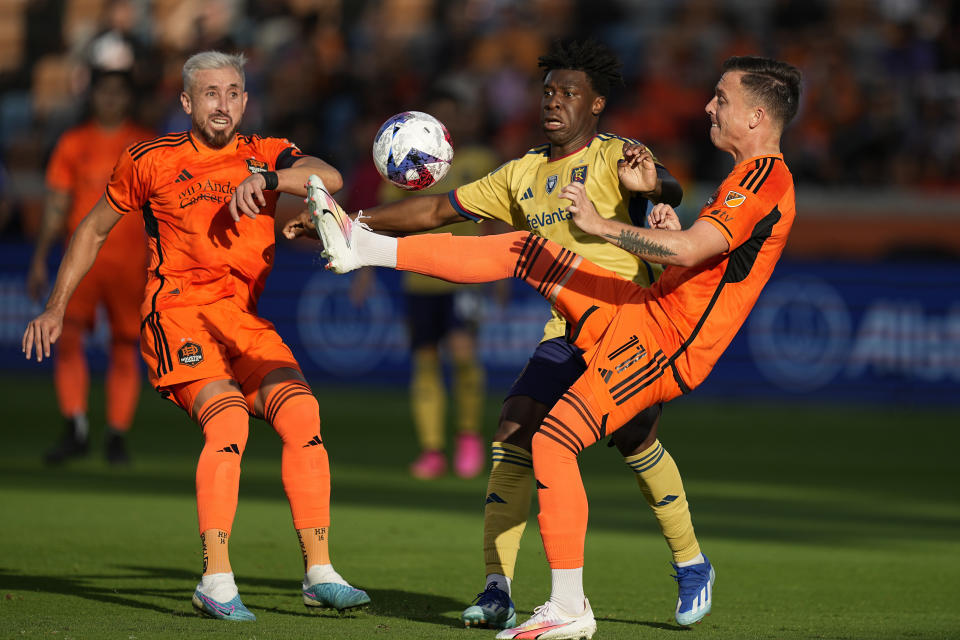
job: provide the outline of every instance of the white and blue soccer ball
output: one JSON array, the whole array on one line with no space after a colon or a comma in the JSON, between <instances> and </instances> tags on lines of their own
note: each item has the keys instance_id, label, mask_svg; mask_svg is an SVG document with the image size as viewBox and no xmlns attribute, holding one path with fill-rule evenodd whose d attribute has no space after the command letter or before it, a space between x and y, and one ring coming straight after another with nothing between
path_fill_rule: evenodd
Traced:
<instances>
[{"instance_id":1,"label":"white and blue soccer ball","mask_svg":"<svg viewBox=\"0 0 960 640\"><path fill-rule=\"evenodd\" d=\"M420 190L431 186L442 179L449 170L454 153L450 134L441 122L427 113L416 111L407 111L392 116L381 127L375 137L373 147L373 159L380 174L394 185L407 190Z\"/></svg>"}]
</instances>

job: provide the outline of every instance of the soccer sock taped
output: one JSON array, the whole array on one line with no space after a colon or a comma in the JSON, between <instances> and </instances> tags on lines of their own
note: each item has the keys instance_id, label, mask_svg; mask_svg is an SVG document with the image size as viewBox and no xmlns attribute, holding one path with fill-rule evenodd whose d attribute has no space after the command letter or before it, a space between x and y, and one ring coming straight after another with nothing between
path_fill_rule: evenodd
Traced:
<instances>
[{"instance_id":1,"label":"soccer sock taped","mask_svg":"<svg viewBox=\"0 0 960 640\"><path fill-rule=\"evenodd\" d=\"M518 447L500 442L492 442L492 465L487 486L484 519L483 543L486 575L501 574L512 580L521 538L529 516L533 490L533 465L530 452Z\"/></svg>"},{"instance_id":2,"label":"soccer sock taped","mask_svg":"<svg viewBox=\"0 0 960 640\"><path fill-rule=\"evenodd\" d=\"M475 357L462 360L455 360L453 364L453 387L457 410L457 430L461 433L479 433L482 420L482 412L485 395L485 373L483 368Z\"/></svg>"},{"instance_id":3,"label":"soccer sock taped","mask_svg":"<svg viewBox=\"0 0 960 640\"><path fill-rule=\"evenodd\" d=\"M117 432L127 432L132 424L141 388L141 379L139 361L139 352L136 343L123 341L115 341L111 344L110 361L105 380L107 406L106 410L107 424Z\"/></svg>"},{"instance_id":4,"label":"soccer sock taped","mask_svg":"<svg viewBox=\"0 0 960 640\"><path fill-rule=\"evenodd\" d=\"M203 569L203 575L228 573L232 571L229 559L228 545L229 539L229 532L218 529L210 529L202 532L200 536L202 545Z\"/></svg>"},{"instance_id":5,"label":"soccer sock taped","mask_svg":"<svg viewBox=\"0 0 960 640\"><path fill-rule=\"evenodd\" d=\"M248 436L249 418L247 403L239 392L231 391L211 397L197 412L197 421L203 432L205 443L199 457L196 475L197 509L200 533L215 529L230 533L237 506L241 460Z\"/></svg>"},{"instance_id":6,"label":"soccer sock taped","mask_svg":"<svg viewBox=\"0 0 960 640\"><path fill-rule=\"evenodd\" d=\"M576 615L583 613L585 606L585 597L582 580L583 572L583 566L577 568L567 569L551 569L551 590L550 601L557 605L566 613Z\"/></svg>"},{"instance_id":7,"label":"soccer sock taped","mask_svg":"<svg viewBox=\"0 0 960 640\"><path fill-rule=\"evenodd\" d=\"M75 322L66 321L63 325L63 329L54 351L54 384L62 416L69 418L86 414L89 388L89 372L83 344L83 328Z\"/></svg>"},{"instance_id":8,"label":"soccer sock taped","mask_svg":"<svg viewBox=\"0 0 960 640\"><path fill-rule=\"evenodd\" d=\"M309 387L300 380L290 380L276 385L264 402L264 418L275 429L282 441L281 478L290 506L295 529L325 528L330 526L329 506L330 477L328 456L320 435L320 421L318 404Z\"/></svg>"},{"instance_id":9,"label":"soccer sock taped","mask_svg":"<svg viewBox=\"0 0 960 640\"><path fill-rule=\"evenodd\" d=\"M304 561L304 571L315 565L330 565L328 538L328 527L312 527L310 528L298 529L297 533Z\"/></svg>"},{"instance_id":10,"label":"soccer sock taped","mask_svg":"<svg viewBox=\"0 0 960 640\"><path fill-rule=\"evenodd\" d=\"M596 442L602 432L602 420L589 395L575 384L561 398L544 419L539 431L533 437L533 458L540 508L538 519L546 556L551 569L576 569L584 565L584 543L587 525L588 504L577 461L578 454L586 447Z\"/></svg>"},{"instance_id":11,"label":"soccer sock taped","mask_svg":"<svg viewBox=\"0 0 960 640\"><path fill-rule=\"evenodd\" d=\"M445 427L446 397L438 353L434 349L423 348L413 351L413 367L410 390L412 415L421 449L427 451L442 451L445 444Z\"/></svg>"},{"instance_id":12,"label":"soccer sock taped","mask_svg":"<svg viewBox=\"0 0 960 640\"><path fill-rule=\"evenodd\" d=\"M700 549L695 535L690 512L679 470L672 457L657 440L646 450L639 454L623 458L625 462L637 475L638 485L660 524L661 529L674 558L674 562L683 562L691 560L700 554Z\"/></svg>"}]
</instances>

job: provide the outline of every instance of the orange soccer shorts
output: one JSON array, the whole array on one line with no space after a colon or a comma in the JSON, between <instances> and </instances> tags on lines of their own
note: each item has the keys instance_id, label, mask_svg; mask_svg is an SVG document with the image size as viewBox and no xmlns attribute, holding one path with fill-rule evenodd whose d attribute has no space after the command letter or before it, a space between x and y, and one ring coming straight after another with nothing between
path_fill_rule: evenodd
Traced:
<instances>
[{"instance_id":1,"label":"orange soccer shorts","mask_svg":"<svg viewBox=\"0 0 960 640\"><path fill-rule=\"evenodd\" d=\"M239 384L253 411L253 398L263 379L271 371L281 368L300 369L289 347L283 342L272 323L243 309L230 297L197 307L176 307L150 313L143 321L141 332L141 353L146 363L151 384L162 393L174 386L201 380L233 379ZM193 407L182 407L189 413Z\"/></svg>"}]
</instances>

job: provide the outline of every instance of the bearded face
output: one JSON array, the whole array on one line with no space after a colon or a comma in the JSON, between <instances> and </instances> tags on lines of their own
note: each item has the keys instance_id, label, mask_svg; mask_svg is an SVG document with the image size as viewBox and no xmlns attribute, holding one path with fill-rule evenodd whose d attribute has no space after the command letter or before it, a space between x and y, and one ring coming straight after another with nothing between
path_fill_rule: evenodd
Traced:
<instances>
[{"instance_id":1,"label":"bearded face","mask_svg":"<svg viewBox=\"0 0 960 640\"><path fill-rule=\"evenodd\" d=\"M218 69L202 70L195 72L190 90L181 94L181 100L184 110L191 118L193 132L197 135L210 147L216 149L222 148L232 140L239 126L247 101L247 95L243 90L242 79L237 71L231 66Z\"/></svg>"}]
</instances>

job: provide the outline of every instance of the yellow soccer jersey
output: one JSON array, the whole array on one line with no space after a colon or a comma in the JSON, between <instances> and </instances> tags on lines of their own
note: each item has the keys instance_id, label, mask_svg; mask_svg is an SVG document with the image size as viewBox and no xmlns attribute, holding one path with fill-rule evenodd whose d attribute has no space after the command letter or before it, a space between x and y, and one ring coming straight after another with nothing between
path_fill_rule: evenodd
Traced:
<instances>
[{"instance_id":1,"label":"yellow soccer jersey","mask_svg":"<svg viewBox=\"0 0 960 640\"><path fill-rule=\"evenodd\" d=\"M471 220L496 219L504 221L519 230L527 230L553 241L612 271L643 286L648 286L662 271L662 265L649 263L595 236L584 233L572 221L566 211L569 201L560 197L560 190L572 181L584 182L589 196L602 216L637 226L644 226L648 200L632 193L620 186L617 168L624 144L638 141L602 133L596 135L586 146L564 157L550 161L550 144L538 145L521 157L506 163L485 177L460 187L449 193L450 202L460 214ZM543 340L564 335L564 321L555 310L545 329Z\"/></svg>"},{"instance_id":2,"label":"yellow soccer jersey","mask_svg":"<svg viewBox=\"0 0 960 640\"><path fill-rule=\"evenodd\" d=\"M478 145L467 145L456 150L453 161L447 175L438 183L422 191L412 192L401 190L385 180L379 192L380 202L384 203L396 201L414 195L430 195L445 194L449 189L449 185L462 184L472 181L486 174L496 167L498 161L495 153L487 147ZM406 271L403 275L403 284L405 292L417 294L443 294L460 289L466 286L448 282L444 280ZM450 233L456 235L477 235L476 225L457 223L433 229L429 233Z\"/></svg>"}]
</instances>

